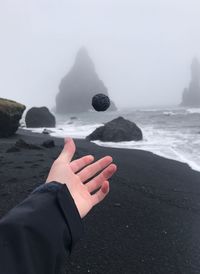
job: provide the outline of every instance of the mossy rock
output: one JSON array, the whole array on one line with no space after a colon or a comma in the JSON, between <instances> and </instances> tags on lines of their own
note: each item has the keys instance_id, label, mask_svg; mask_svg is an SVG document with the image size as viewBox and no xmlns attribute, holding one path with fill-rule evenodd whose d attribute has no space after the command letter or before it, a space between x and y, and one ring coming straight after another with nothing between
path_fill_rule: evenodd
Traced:
<instances>
[{"instance_id":1,"label":"mossy rock","mask_svg":"<svg viewBox=\"0 0 200 274\"><path fill-rule=\"evenodd\" d=\"M8 137L14 135L14 134L17 130L20 124L19 123L20 120L25 109L26 109L25 105L19 103L15 101L3 98L0 98L0 137Z\"/></svg>"}]
</instances>

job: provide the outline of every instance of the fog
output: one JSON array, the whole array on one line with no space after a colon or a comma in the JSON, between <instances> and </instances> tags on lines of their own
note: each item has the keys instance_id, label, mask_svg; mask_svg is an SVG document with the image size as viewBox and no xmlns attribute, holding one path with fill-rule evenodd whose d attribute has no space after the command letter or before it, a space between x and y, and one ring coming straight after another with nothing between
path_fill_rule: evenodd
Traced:
<instances>
[{"instance_id":1,"label":"fog","mask_svg":"<svg viewBox=\"0 0 200 274\"><path fill-rule=\"evenodd\" d=\"M38 106L45 105L51 107L55 106L55 98L61 78L65 75L73 64L76 53L80 47L85 46L93 60L98 74L105 84L111 97L119 108L158 105L175 105L180 103L183 89L187 86L190 80L190 66L193 56L200 57L200 2L196 0L116 0L53 0L0 0L0 7L0 96L16 100L28 106Z\"/></svg>"}]
</instances>

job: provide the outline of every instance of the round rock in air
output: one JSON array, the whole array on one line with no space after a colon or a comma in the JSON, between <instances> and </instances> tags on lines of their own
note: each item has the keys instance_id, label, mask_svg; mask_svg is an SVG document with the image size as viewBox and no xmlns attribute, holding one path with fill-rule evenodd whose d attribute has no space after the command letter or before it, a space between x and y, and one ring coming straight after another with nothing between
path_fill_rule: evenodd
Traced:
<instances>
[{"instance_id":1,"label":"round rock in air","mask_svg":"<svg viewBox=\"0 0 200 274\"><path fill-rule=\"evenodd\" d=\"M105 111L109 108L110 104L110 100L109 97L101 93L98 94L94 95L96 96L93 96L92 100L92 104L93 108L97 111Z\"/></svg>"}]
</instances>

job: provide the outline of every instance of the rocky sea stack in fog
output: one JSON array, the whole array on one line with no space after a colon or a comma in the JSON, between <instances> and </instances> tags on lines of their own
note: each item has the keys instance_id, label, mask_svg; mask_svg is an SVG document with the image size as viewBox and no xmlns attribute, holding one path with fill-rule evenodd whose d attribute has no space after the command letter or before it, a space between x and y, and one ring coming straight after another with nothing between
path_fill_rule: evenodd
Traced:
<instances>
[{"instance_id":1,"label":"rocky sea stack in fog","mask_svg":"<svg viewBox=\"0 0 200 274\"><path fill-rule=\"evenodd\" d=\"M197 58L194 58L191 67L191 81L188 88L185 88L183 93L181 106L197 107L200 107L200 64Z\"/></svg>"},{"instance_id":2,"label":"rocky sea stack in fog","mask_svg":"<svg viewBox=\"0 0 200 274\"><path fill-rule=\"evenodd\" d=\"M20 124L19 123L19 122L26 107L23 105L17 102L11 100L0 98L0 137L8 137L14 134L17 130Z\"/></svg>"},{"instance_id":3,"label":"rocky sea stack in fog","mask_svg":"<svg viewBox=\"0 0 200 274\"><path fill-rule=\"evenodd\" d=\"M92 109L91 102L94 95L98 93L102 93L108 96L108 91L104 84L99 78L95 70L95 67L85 48L81 48L77 54L74 65L69 72L61 81L59 88L59 92L56 97L56 112L62 114L69 113L73 113L86 112ZM111 105L109 110L117 110L115 105L111 100Z\"/></svg>"},{"instance_id":4,"label":"rocky sea stack in fog","mask_svg":"<svg viewBox=\"0 0 200 274\"><path fill-rule=\"evenodd\" d=\"M49 111L47 107L33 107L27 111L25 118L26 126L29 128L48 127L55 127L56 125L56 120L53 114Z\"/></svg>"},{"instance_id":5,"label":"rocky sea stack in fog","mask_svg":"<svg viewBox=\"0 0 200 274\"><path fill-rule=\"evenodd\" d=\"M141 130L135 123L125 119L121 116L109 122L105 123L105 125L98 128L93 132L85 138L88 140L98 140L107 142L112 141L110 142L130 141L135 140L133 141L138 141L143 139L142 131Z\"/></svg>"}]
</instances>

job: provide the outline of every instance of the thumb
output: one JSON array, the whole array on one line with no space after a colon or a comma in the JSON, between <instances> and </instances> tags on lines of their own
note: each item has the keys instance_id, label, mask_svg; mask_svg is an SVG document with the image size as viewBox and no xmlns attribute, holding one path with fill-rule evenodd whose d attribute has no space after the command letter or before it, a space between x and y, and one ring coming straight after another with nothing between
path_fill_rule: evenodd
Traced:
<instances>
[{"instance_id":1,"label":"thumb","mask_svg":"<svg viewBox=\"0 0 200 274\"><path fill-rule=\"evenodd\" d=\"M57 159L58 160L64 161L68 163L70 162L73 157L74 153L75 153L76 147L74 142L72 138L71 137L68 137L64 138L64 146L60 154Z\"/></svg>"}]
</instances>

